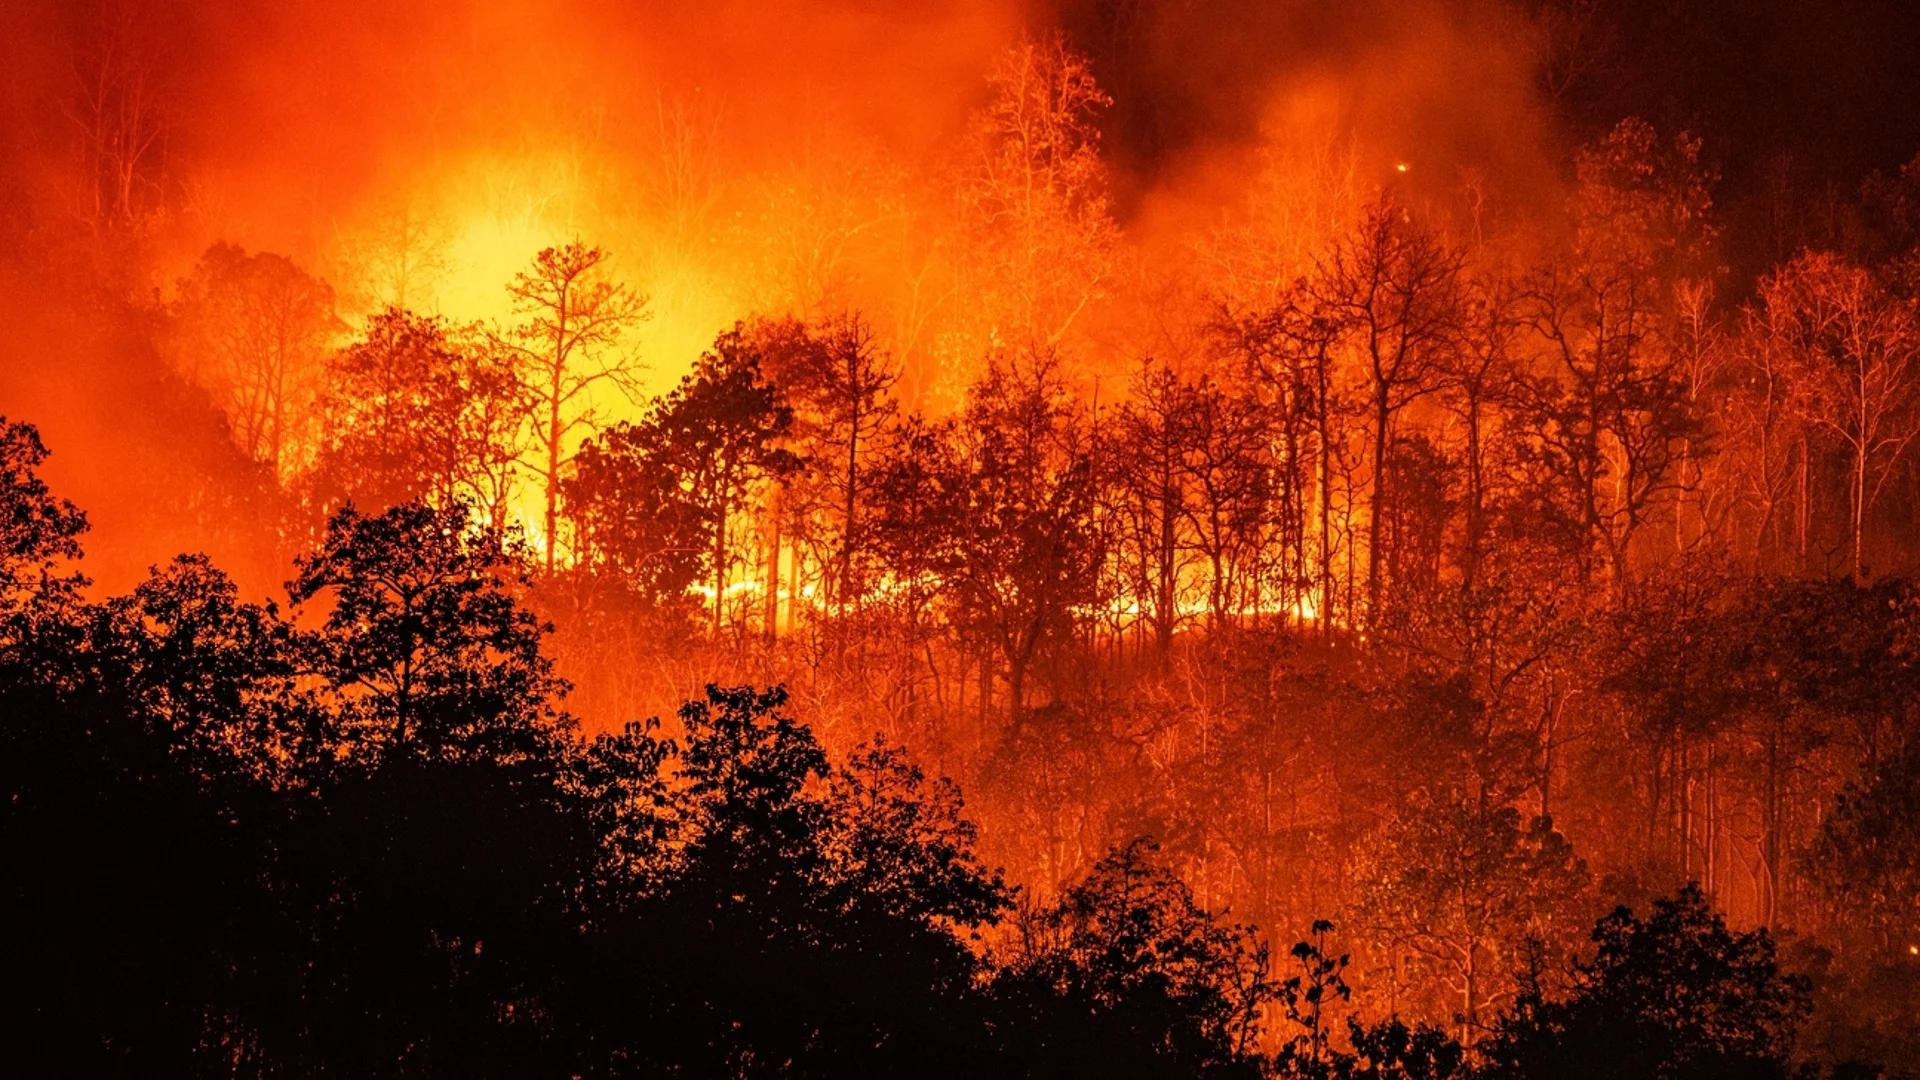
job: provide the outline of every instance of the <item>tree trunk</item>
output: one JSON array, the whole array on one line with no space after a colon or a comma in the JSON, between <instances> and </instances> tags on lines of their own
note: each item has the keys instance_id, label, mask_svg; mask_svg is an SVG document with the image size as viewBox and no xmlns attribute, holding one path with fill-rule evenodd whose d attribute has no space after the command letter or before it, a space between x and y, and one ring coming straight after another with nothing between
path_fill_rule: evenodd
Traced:
<instances>
[{"instance_id":1,"label":"tree trunk","mask_svg":"<svg viewBox=\"0 0 1920 1080\"><path fill-rule=\"evenodd\" d=\"M1375 396L1374 471L1369 525L1367 585L1367 620L1370 625L1376 623L1380 616L1380 579L1383 514L1387 492L1387 457L1389 442L1388 426L1391 416L1387 391L1383 388Z\"/></svg>"},{"instance_id":2,"label":"tree trunk","mask_svg":"<svg viewBox=\"0 0 1920 1080\"><path fill-rule=\"evenodd\" d=\"M713 607L711 623L711 635L716 642L721 632L726 579L727 543L726 538L729 515L723 505L717 515L712 556L712 573Z\"/></svg>"},{"instance_id":3,"label":"tree trunk","mask_svg":"<svg viewBox=\"0 0 1920 1080\"><path fill-rule=\"evenodd\" d=\"M1467 422L1467 496L1465 509L1466 521L1466 549L1462 567L1463 590L1471 590L1477 582L1483 527L1483 473L1481 439L1480 403L1477 396L1469 398Z\"/></svg>"},{"instance_id":4,"label":"tree trunk","mask_svg":"<svg viewBox=\"0 0 1920 1080\"><path fill-rule=\"evenodd\" d=\"M1809 478L1810 468L1808 443L1804 434L1799 440L1798 464L1796 482L1797 489L1796 506L1796 547L1797 569L1804 573L1808 557L1810 522L1810 487Z\"/></svg>"},{"instance_id":5,"label":"tree trunk","mask_svg":"<svg viewBox=\"0 0 1920 1080\"><path fill-rule=\"evenodd\" d=\"M1334 606L1334 589L1332 563L1331 524L1332 445L1323 400L1320 408L1319 439L1320 444L1318 512L1319 536L1319 582L1320 592L1317 609L1323 637L1331 638Z\"/></svg>"},{"instance_id":6,"label":"tree trunk","mask_svg":"<svg viewBox=\"0 0 1920 1080\"><path fill-rule=\"evenodd\" d=\"M1161 515L1158 551L1158 573L1155 630L1157 651L1162 658L1169 655L1173 631L1178 615L1176 608L1177 594L1175 577L1177 573L1175 484L1170 469L1163 469L1160 505Z\"/></svg>"},{"instance_id":7,"label":"tree trunk","mask_svg":"<svg viewBox=\"0 0 1920 1080\"><path fill-rule=\"evenodd\" d=\"M556 361L549 394L548 425L545 450L547 462L544 488L545 566L549 575L555 570L557 535L557 492L561 451L560 408L562 393L562 366Z\"/></svg>"},{"instance_id":8,"label":"tree trunk","mask_svg":"<svg viewBox=\"0 0 1920 1080\"><path fill-rule=\"evenodd\" d=\"M1863 555L1864 505L1866 496L1867 446L1863 441L1856 449L1853 481L1851 525L1852 531L1852 576L1855 584L1865 584L1865 573Z\"/></svg>"},{"instance_id":9,"label":"tree trunk","mask_svg":"<svg viewBox=\"0 0 1920 1080\"><path fill-rule=\"evenodd\" d=\"M764 636L770 644L777 638L779 626L781 574L780 563L782 548L782 491L776 489L769 515L769 549L766 564L766 573L764 600Z\"/></svg>"}]
</instances>

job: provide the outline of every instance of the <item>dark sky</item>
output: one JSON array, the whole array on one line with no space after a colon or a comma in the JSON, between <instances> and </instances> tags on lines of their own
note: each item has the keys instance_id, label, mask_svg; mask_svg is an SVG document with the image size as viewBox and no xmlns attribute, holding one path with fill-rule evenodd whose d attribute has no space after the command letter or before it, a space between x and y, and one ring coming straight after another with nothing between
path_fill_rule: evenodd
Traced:
<instances>
[{"instance_id":1,"label":"dark sky","mask_svg":"<svg viewBox=\"0 0 1920 1080\"><path fill-rule=\"evenodd\" d=\"M1897 165L1920 151L1920 4L1905 0L1615 0L1603 4L1616 37L1603 65L1569 101L1568 118L1591 127L1623 113L1639 114L1664 125L1686 124L1717 145L1727 174L1744 173L1766 158L1785 152L1821 175L1838 180Z\"/></svg>"},{"instance_id":2,"label":"dark sky","mask_svg":"<svg viewBox=\"0 0 1920 1080\"><path fill-rule=\"evenodd\" d=\"M1498 19L1557 13L1571 20L1592 9L1583 45L1584 75L1553 106L1572 137L1589 138L1631 114L1669 130L1686 127L1701 135L1737 191L1759 164L1785 152L1814 176L1850 184L1872 169L1894 167L1920 151L1920 0L1512 0L1439 0L1429 4L1354 0L1259 3L1245 0L1058 0L1057 18L1096 58L1116 98L1112 144L1127 169L1147 176L1197 141L1231 141L1244 136L1266 83L1292 67L1362 53L1371 39L1392 31L1402 12L1439 7L1454 21L1488 26Z\"/></svg>"}]
</instances>

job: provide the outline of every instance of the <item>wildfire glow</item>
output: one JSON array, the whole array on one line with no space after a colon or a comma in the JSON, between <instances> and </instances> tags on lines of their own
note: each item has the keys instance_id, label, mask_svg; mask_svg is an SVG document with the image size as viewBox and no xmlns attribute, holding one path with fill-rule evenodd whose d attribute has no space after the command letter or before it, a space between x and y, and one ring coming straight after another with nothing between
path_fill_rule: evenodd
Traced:
<instances>
[{"instance_id":1,"label":"wildfire glow","mask_svg":"<svg viewBox=\"0 0 1920 1080\"><path fill-rule=\"evenodd\" d=\"M1179 988L1119 1017L1167 1051L1231 1036L1248 1071L1352 1072L1369 1039L1405 1041L1471 1080L1501 1074L1529 993L1584 994L1613 969L1589 917L1665 882L1698 881L1656 919L1705 949L1784 925L1806 949L1736 948L1770 966L1824 954L1821 1032L1911 1023L1870 993L1913 964L1913 824L1884 813L1920 783L1920 670L1920 15L1874 79L1863 56L1901 4L1426 0L1325 9L1312 1L746 0L13 0L0 18L0 171L0 485L19 506L0 554L0 701L31 703L10 742L54 767L16 767L13 817L78 828L79 844L29 843L51 873L28 911L75 919L44 953L51 1046L138 1073L130 1039L206 1045L201 1071L447 1073L494 1058L648 1070L652 1052L712 1039L716 1063L819 1072L801 1042L911 1059L952 1018L1013 1029L1059 987L1077 1018L1035 1048L1099 1049L1075 956L1146 919L1180 922ZM892 1013L785 995L828 1019L790 1024L765 1009L770 986L825 942L824 987L910 993L911 1039L876 1029ZM601 1037L653 1001L690 1039ZM194 816L127 832L83 803L143 814L178 797ZM643 958L693 989L586 984ZM65 977L126 961L160 1002ZM1293 1041L1218 1012L1227 1000L1314 1026ZM960 999L947 1010L898 977L919 956ZM689 948L746 948L744 963L643 947L690 924ZM1759 1015L1769 1045L1788 1047L1799 996ZM768 715L781 743L724 776ZM474 799L489 812L420 817L423 799ZM82 885L127 905L91 931ZM433 974L403 995L378 993L381 972ZM781 878L763 905L737 903L763 868ZM968 885L976 856L1020 893ZM1192 1032L1159 1025L1188 1004L1212 1013ZM1214 935L1200 909L1261 928ZM1750 64L1795 77L1739 87ZM156 886L193 902L142 910ZM99 1032L73 1019L100 990Z\"/></svg>"}]
</instances>

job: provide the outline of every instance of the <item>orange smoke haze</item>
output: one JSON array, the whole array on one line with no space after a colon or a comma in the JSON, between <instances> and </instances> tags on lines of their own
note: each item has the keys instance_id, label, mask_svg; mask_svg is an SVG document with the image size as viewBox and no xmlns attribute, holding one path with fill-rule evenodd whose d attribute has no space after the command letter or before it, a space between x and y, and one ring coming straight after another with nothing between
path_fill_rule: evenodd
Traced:
<instances>
[{"instance_id":1,"label":"orange smoke haze","mask_svg":"<svg viewBox=\"0 0 1920 1080\"><path fill-rule=\"evenodd\" d=\"M636 346L648 391L670 387L718 330L752 313L863 309L906 368L905 394L937 408L978 362L943 343L940 328L957 301L932 284L971 116L985 102L994 59L1024 36L1063 27L1115 101L1103 140L1122 244L1115 275L1067 345L1077 371L1115 377L1145 353L1169 356L1193 349L1181 317L1235 291L1260 291L1295 271L1358 202L1391 185L1478 231L1557 201L1553 162L1563 159L1534 90L1534 32L1500 4L1470 0L1344 5L1335 16L1316 4L1141 5L1103 20L1098 5L991 3L502 3L51 2L7 6L5 176L46 221L72 209L73 100L82 75L105 56L137 75L158 134L142 177L153 212L116 264L130 293L165 302L211 243L279 253L330 282L346 326L391 302L465 322L507 319L506 281L541 247L578 238L612 251L614 273L651 298ZM55 448L55 476L94 512L94 570L116 584L179 547L220 549L219 537L146 519L125 461L170 453L129 432L125 416L151 407L111 343L64 330L30 291L14 290L16 340L68 355L61 365L9 358L5 410L36 419ZM275 556L227 552L245 581L277 581ZM633 415L635 403L603 394L603 417Z\"/></svg>"}]
</instances>

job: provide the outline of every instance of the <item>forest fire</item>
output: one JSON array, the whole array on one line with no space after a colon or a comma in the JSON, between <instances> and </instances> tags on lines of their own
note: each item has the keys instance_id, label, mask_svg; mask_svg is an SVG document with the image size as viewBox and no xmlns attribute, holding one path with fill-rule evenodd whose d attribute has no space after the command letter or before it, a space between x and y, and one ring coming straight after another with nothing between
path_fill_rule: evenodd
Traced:
<instances>
[{"instance_id":1,"label":"forest fire","mask_svg":"<svg viewBox=\"0 0 1920 1080\"><path fill-rule=\"evenodd\" d=\"M1920 17L1892 0L1421 0L1411 3L814 0L810 2L19 0L0 21L0 727L8 973L27 999L5 1019L5 1053L35 1075L1136 1076L1375 1080L1920 1076L1920 95Z\"/></svg>"}]
</instances>

